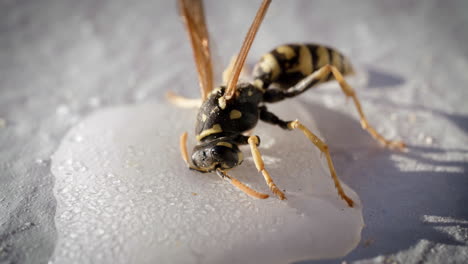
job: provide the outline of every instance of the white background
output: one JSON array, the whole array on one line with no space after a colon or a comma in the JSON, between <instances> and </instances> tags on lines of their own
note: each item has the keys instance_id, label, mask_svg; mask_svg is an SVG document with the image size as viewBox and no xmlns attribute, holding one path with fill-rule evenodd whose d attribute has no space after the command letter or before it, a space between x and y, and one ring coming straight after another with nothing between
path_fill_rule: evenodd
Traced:
<instances>
[{"instance_id":1,"label":"white background","mask_svg":"<svg viewBox=\"0 0 468 264\"><path fill-rule=\"evenodd\" d=\"M361 130L353 106L347 102L338 88L320 88L299 99L311 102L307 107L330 146L338 171L342 171L342 178L359 194L364 206L365 227L361 245L344 259L349 262L363 260L375 261L398 260L405 263L428 262L459 262L467 258L468 144L468 76L467 43L468 7L466 1L274 1L247 60L252 65L261 54L284 42L317 42L337 47L368 73L368 83L356 89L371 122L388 137L401 138L409 144L409 153L397 153L382 149ZM164 91L171 89L190 96L197 96L196 78L189 45L175 10L175 3L168 1L43 1L0 1L0 262L47 263L54 250L57 233L54 222L56 203L52 190L54 182L49 166L49 158L68 129L97 108L146 101L162 102ZM221 66L225 65L237 50L257 7L252 1L207 1L206 11Z\"/></svg>"}]
</instances>

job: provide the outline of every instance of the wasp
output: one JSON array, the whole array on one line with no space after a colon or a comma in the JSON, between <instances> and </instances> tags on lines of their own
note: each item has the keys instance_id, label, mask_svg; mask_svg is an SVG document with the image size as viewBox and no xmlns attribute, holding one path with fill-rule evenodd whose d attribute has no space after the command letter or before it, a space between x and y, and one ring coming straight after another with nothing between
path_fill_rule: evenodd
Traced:
<instances>
[{"instance_id":1,"label":"wasp","mask_svg":"<svg viewBox=\"0 0 468 264\"><path fill-rule=\"evenodd\" d=\"M213 172L250 196L262 199L268 198L269 195L254 190L227 173L227 171L241 164L244 156L238 146L249 145L256 168L263 176L270 190L281 200L286 198L284 192L279 189L266 169L259 148L260 136L248 134L260 120L287 130L299 130L323 153L326 158L330 173L338 194L351 208L355 202L344 192L334 167L327 144L298 120L284 121L268 110L267 104L281 101L299 95L320 83L335 79L346 96L352 99L359 115L362 127L375 139L383 145L390 148L404 149L404 142L387 140L374 129L367 120L354 90L345 80L343 76L353 73L353 67L349 60L340 52L330 47L314 44L292 44L282 45L263 55L253 69L253 82L239 82L239 76L244 66L247 55L257 32L272 0L263 0L252 23L233 65L225 73L224 84L214 89L213 82L213 73L208 32L205 20L202 0L178 0L178 7L190 39L198 75L201 92L201 100L191 99L168 93L168 99L175 104L184 107L199 106L195 129L197 143L189 160L186 144L188 133L183 133L180 139L180 150L183 159L190 169L204 173Z\"/></svg>"}]
</instances>

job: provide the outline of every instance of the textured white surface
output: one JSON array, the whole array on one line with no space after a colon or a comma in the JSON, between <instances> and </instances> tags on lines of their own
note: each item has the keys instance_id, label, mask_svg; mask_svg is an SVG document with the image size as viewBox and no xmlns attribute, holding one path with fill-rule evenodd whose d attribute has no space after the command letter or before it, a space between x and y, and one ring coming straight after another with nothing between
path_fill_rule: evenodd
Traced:
<instances>
[{"instance_id":1,"label":"textured white surface","mask_svg":"<svg viewBox=\"0 0 468 264\"><path fill-rule=\"evenodd\" d=\"M359 246L344 258L327 261L304 261L304 263L368 262L441 263L462 263L467 258L468 146L468 47L468 0L400 0L386 1L296 0L292 1L274 1L254 43L248 61L251 66L260 55L275 46L287 42L318 42L341 49L353 62L364 64L370 79L367 85L355 87L371 122L388 137L401 138L409 144L409 153L396 153L381 149L360 128L354 110L337 88L318 88L297 99L315 120L319 130L328 142L340 177L358 193L362 201L365 226ZM186 35L176 14L174 1L39 0L31 1L1 0L0 5L0 263L48 263L57 245L56 202L53 191L55 180L50 171L50 158L69 129L98 108L151 101L162 105L164 92L170 89L191 97L197 96L196 76ZM207 0L208 20L221 63L225 65L239 47L242 38L255 12L252 1L225 1Z\"/></svg>"},{"instance_id":2,"label":"textured white surface","mask_svg":"<svg viewBox=\"0 0 468 264\"><path fill-rule=\"evenodd\" d=\"M262 125L254 132L262 138L261 150L265 155L266 166L280 188L285 189L288 200L281 201L274 197L264 200L252 199L213 174L202 174L187 170L178 151L178 136L184 129L193 128L194 111L178 110L166 104L148 104L143 105L106 109L95 113L71 129L52 158L52 171L56 178L55 193L57 200L56 224L58 236L55 254L52 259L54 263L244 263L283 263L306 259L335 258L345 255L359 244L363 221L359 198L348 187L344 189L357 203L356 208L350 208L338 197L327 168L320 160L318 150L299 132L288 132L269 125ZM269 192L262 176L256 170L247 146L244 150L246 162L229 173L263 192ZM314 123L299 106L289 107L284 106L278 109L284 115L297 117L317 132ZM166 120L179 120L169 124Z\"/></svg>"}]
</instances>

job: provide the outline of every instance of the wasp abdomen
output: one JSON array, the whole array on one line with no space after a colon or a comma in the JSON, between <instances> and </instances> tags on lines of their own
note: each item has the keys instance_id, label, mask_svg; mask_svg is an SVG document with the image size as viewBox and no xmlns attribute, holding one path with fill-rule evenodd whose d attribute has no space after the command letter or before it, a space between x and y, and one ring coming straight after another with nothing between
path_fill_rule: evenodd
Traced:
<instances>
[{"instance_id":1,"label":"wasp abdomen","mask_svg":"<svg viewBox=\"0 0 468 264\"><path fill-rule=\"evenodd\" d=\"M266 88L272 83L277 83L282 87L289 87L315 71L328 64L335 66L344 75L354 72L352 66L348 59L343 54L336 50L326 46L314 44L286 44L278 47L261 57L260 61L255 66L253 74L254 79L257 83L261 81L260 86ZM333 78L331 74L327 77L321 81L326 81Z\"/></svg>"}]
</instances>

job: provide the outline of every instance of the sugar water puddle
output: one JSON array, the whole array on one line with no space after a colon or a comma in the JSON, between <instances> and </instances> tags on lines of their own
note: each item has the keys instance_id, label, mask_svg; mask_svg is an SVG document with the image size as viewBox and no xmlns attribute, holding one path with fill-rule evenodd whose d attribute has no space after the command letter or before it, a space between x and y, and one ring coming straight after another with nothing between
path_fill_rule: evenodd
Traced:
<instances>
[{"instance_id":1,"label":"sugar water puddle","mask_svg":"<svg viewBox=\"0 0 468 264\"><path fill-rule=\"evenodd\" d=\"M156 103L142 105L115 107L97 111L70 130L52 158L52 171L56 179L54 192L57 200L56 223L58 238L52 262L58 263L287 263L298 260L342 257L358 245L363 224L362 209L357 194L345 185L345 190L357 203L357 208L349 208L337 195L323 158L311 143L299 132L288 132L267 124L259 124L254 133L262 138L261 151L268 169L279 187L284 190L288 199L282 202L273 196L266 200L256 200L247 196L213 174L202 174L187 170L179 154L178 137L184 131L188 131L193 144L194 111L176 109L167 104ZM256 170L247 147L242 149L246 158L241 166L230 173L259 191L270 193L262 177ZM311 117L298 105L281 104L271 108L286 120L298 118L313 131L319 134Z\"/></svg>"}]
</instances>

